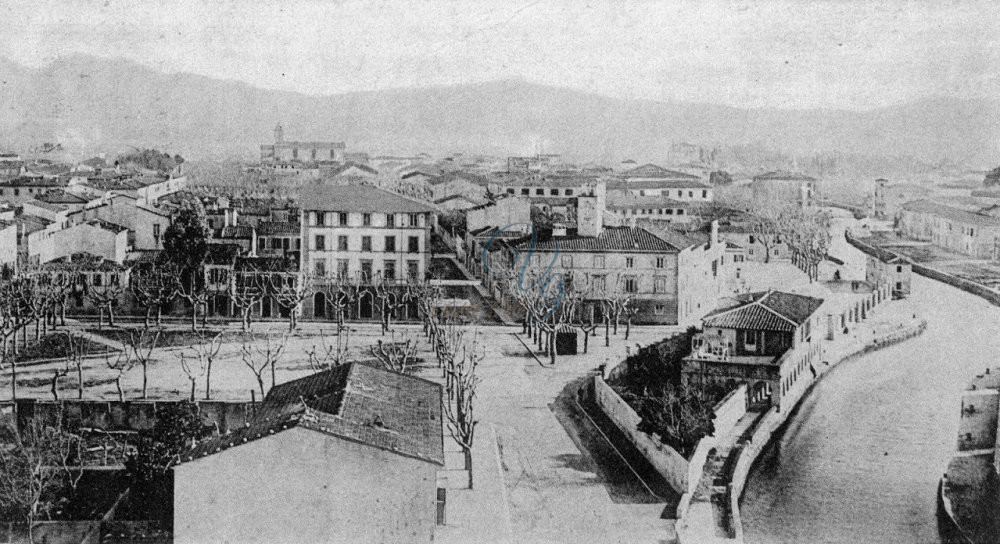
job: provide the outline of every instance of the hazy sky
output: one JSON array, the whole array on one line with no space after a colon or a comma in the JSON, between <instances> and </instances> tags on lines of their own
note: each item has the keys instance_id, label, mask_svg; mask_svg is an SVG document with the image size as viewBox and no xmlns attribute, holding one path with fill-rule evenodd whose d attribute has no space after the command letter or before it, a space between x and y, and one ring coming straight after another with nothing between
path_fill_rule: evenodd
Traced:
<instances>
[{"instance_id":1,"label":"hazy sky","mask_svg":"<svg viewBox=\"0 0 1000 544\"><path fill-rule=\"evenodd\" d=\"M869 108L937 95L979 97L1000 95L1000 7L983 2L831 2L797 3L567 2L358 2L254 1L223 2L187 1L17 2L0 0L0 54L24 65L40 66L63 54L84 53L105 57L123 57L170 72L181 71L244 81L257 86L315 94L471 82L516 77L616 96L720 103L739 106Z\"/></svg>"}]
</instances>

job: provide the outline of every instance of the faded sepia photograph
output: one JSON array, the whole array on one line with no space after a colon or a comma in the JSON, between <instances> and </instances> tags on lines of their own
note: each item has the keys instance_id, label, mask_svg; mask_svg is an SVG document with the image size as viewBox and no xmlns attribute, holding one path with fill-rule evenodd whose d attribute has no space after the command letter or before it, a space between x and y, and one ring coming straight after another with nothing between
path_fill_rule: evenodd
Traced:
<instances>
[{"instance_id":1,"label":"faded sepia photograph","mask_svg":"<svg viewBox=\"0 0 1000 544\"><path fill-rule=\"evenodd\" d=\"M1000 6L990 1L642 1L0 0L0 543L21 544L999 544L1000 540L1000 151Z\"/></svg>"}]
</instances>

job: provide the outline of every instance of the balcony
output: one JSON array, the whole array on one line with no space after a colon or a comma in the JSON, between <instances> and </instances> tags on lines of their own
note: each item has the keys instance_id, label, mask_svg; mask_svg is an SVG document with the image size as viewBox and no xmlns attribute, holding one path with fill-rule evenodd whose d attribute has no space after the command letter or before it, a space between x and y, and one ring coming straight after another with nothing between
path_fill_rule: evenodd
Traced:
<instances>
[{"instance_id":1,"label":"balcony","mask_svg":"<svg viewBox=\"0 0 1000 544\"><path fill-rule=\"evenodd\" d=\"M692 338L692 357L699 360L718 361L729 361L731 357L730 348L725 337L717 334L699 333Z\"/></svg>"}]
</instances>

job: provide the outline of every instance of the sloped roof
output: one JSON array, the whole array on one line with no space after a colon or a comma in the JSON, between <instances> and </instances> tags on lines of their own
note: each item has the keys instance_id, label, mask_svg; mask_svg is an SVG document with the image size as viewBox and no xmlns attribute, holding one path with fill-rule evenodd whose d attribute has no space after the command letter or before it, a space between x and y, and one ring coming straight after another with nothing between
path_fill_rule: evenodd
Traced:
<instances>
[{"instance_id":1,"label":"sloped roof","mask_svg":"<svg viewBox=\"0 0 1000 544\"><path fill-rule=\"evenodd\" d=\"M247 225L230 225L222 228L217 238L230 239L252 239L255 231L254 227Z\"/></svg>"},{"instance_id":2,"label":"sloped roof","mask_svg":"<svg viewBox=\"0 0 1000 544\"><path fill-rule=\"evenodd\" d=\"M643 165L630 169L622 173L622 176L626 178L650 178L699 181L699 177L689 174L667 169L651 163L648 163Z\"/></svg>"},{"instance_id":3,"label":"sloped roof","mask_svg":"<svg viewBox=\"0 0 1000 544\"><path fill-rule=\"evenodd\" d=\"M976 213L948 206L927 200L917 200L901 205L904 210L934 215L957 222L985 227L1000 227L1000 218Z\"/></svg>"},{"instance_id":4,"label":"sloped roof","mask_svg":"<svg viewBox=\"0 0 1000 544\"><path fill-rule=\"evenodd\" d=\"M257 226L258 235L264 236L269 235L297 235L301 232L299 223L271 221L260 221Z\"/></svg>"},{"instance_id":5,"label":"sloped roof","mask_svg":"<svg viewBox=\"0 0 1000 544\"><path fill-rule=\"evenodd\" d=\"M86 204L89 200L80 196L70 193L60 189L56 189L36 197L37 200L56 204Z\"/></svg>"},{"instance_id":6,"label":"sloped roof","mask_svg":"<svg viewBox=\"0 0 1000 544\"><path fill-rule=\"evenodd\" d=\"M443 466L441 386L426 380L377 368L359 363L351 363L276 386L267 395L256 418L249 426L201 443L180 456L183 463L294 427L301 427Z\"/></svg>"},{"instance_id":7,"label":"sloped roof","mask_svg":"<svg viewBox=\"0 0 1000 544\"><path fill-rule=\"evenodd\" d=\"M236 244L215 244L211 243L207 245L206 264L233 264L235 260L242 252L242 248Z\"/></svg>"},{"instance_id":8,"label":"sloped roof","mask_svg":"<svg viewBox=\"0 0 1000 544\"><path fill-rule=\"evenodd\" d=\"M486 177L474 174L463 172L448 172L432 178L428 180L428 184L433 185L438 185L454 181L466 181L470 183L482 186L488 185L489 181Z\"/></svg>"},{"instance_id":9,"label":"sloped roof","mask_svg":"<svg viewBox=\"0 0 1000 544\"><path fill-rule=\"evenodd\" d=\"M355 212L370 213L376 212L389 213L410 213L433 212L437 210L429 204L378 188L366 185L333 185L311 185L301 189L300 202L303 209L310 210Z\"/></svg>"},{"instance_id":10,"label":"sloped roof","mask_svg":"<svg viewBox=\"0 0 1000 544\"><path fill-rule=\"evenodd\" d=\"M769 291L749 294L743 297L744 303L738 306L709 313L703 320L703 327L708 328L728 328L793 332L813 314L823 303L822 299L778 291Z\"/></svg>"},{"instance_id":11,"label":"sloped roof","mask_svg":"<svg viewBox=\"0 0 1000 544\"><path fill-rule=\"evenodd\" d=\"M377 175L379 171L367 165L351 162L347 162L326 172L326 174L333 176L341 175L353 168L366 172L373 175Z\"/></svg>"},{"instance_id":12,"label":"sloped roof","mask_svg":"<svg viewBox=\"0 0 1000 544\"><path fill-rule=\"evenodd\" d=\"M643 228L617 227L605 227L598 237L589 237L576 235L558 236L553 236L546 240L537 240L534 251L587 252L665 253L676 253L681 249ZM510 244L516 248L526 250L531 245L531 236Z\"/></svg>"},{"instance_id":13,"label":"sloped roof","mask_svg":"<svg viewBox=\"0 0 1000 544\"><path fill-rule=\"evenodd\" d=\"M615 189L641 190L654 189L708 189L713 187L703 182L699 178L687 180L663 179L617 182L611 186Z\"/></svg>"},{"instance_id":14,"label":"sloped roof","mask_svg":"<svg viewBox=\"0 0 1000 544\"><path fill-rule=\"evenodd\" d=\"M803 181L817 181L816 178L811 177L800 173L796 173L782 170L776 170L752 177L754 181L782 180Z\"/></svg>"},{"instance_id":15,"label":"sloped roof","mask_svg":"<svg viewBox=\"0 0 1000 544\"><path fill-rule=\"evenodd\" d=\"M638 209L651 207L660 208L668 207L671 208L688 208L692 205L690 203L676 200L670 198L666 195L654 195L642 196L620 191L613 191L608 193L606 200L606 207L609 209Z\"/></svg>"}]
</instances>

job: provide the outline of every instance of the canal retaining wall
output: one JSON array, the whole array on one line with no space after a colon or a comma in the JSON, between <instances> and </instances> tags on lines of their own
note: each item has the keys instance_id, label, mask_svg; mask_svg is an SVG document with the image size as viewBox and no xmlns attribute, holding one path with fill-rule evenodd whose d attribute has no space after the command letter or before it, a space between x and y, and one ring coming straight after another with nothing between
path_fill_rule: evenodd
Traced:
<instances>
[{"instance_id":1,"label":"canal retaining wall","mask_svg":"<svg viewBox=\"0 0 1000 544\"><path fill-rule=\"evenodd\" d=\"M932 268L920 263L912 262L912 269L915 273L931 279L936 280L985 299L995 305L1000 306L1000 292L985 285L961 278L945 272ZM845 238L850 244L866 254L885 260L898 255L897 253L866 242L852 235L848 229L845 233Z\"/></svg>"},{"instance_id":2,"label":"canal retaining wall","mask_svg":"<svg viewBox=\"0 0 1000 544\"><path fill-rule=\"evenodd\" d=\"M695 503L688 498L679 505L676 527L678 544L742 544L744 540L739 504L748 477L757 459L779 432L802 400L806 398L822 377L839 363L853 359L869 352L889 346L920 334L926 329L926 321L917 320L907 326L873 337L870 341L839 352L836 360L817 369L817 375L791 409L779 411L774 407L760 419L749 438L739 444L739 452L729 484L728 518L733 534L722 534L718 526L721 521L712 505L703 501ZM716 442L712 447L720 447Z\"/></svg>"}]
</instances>

